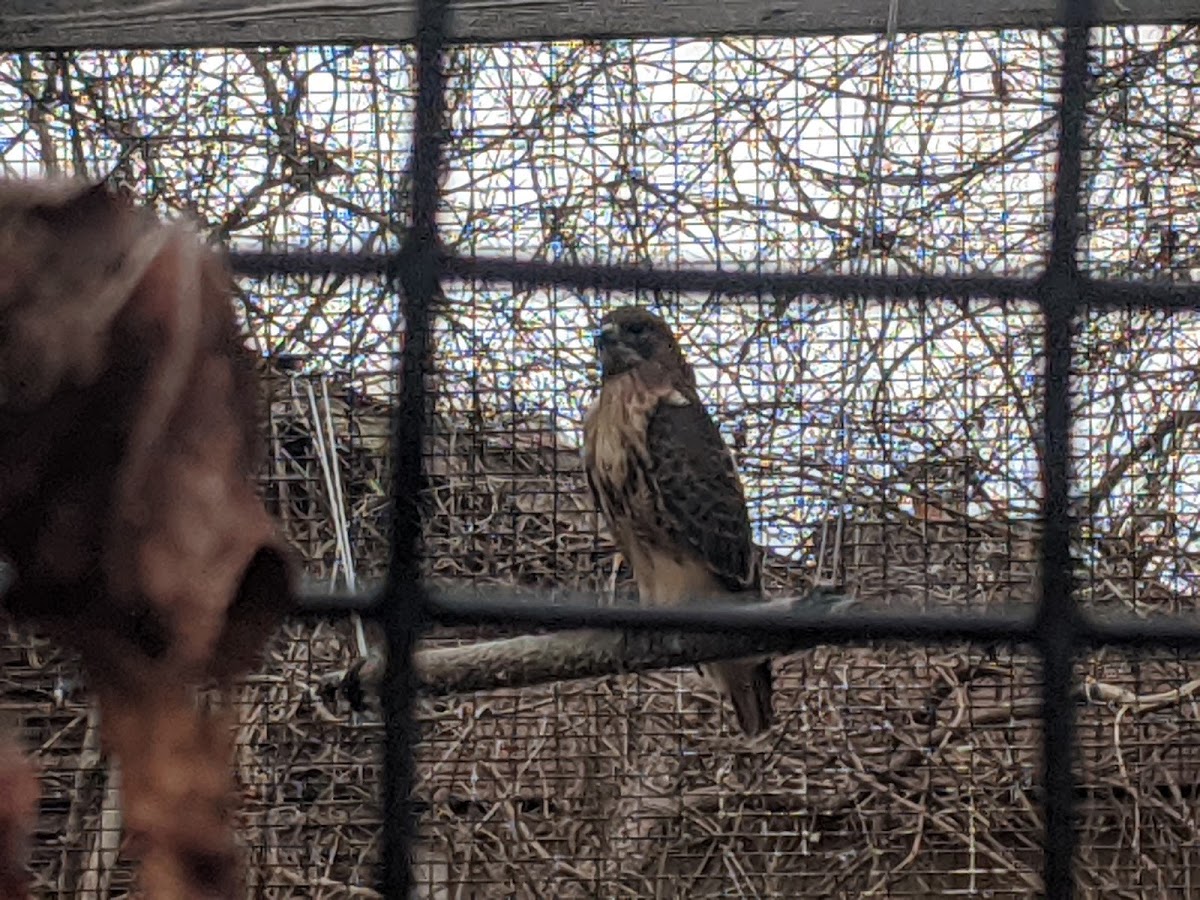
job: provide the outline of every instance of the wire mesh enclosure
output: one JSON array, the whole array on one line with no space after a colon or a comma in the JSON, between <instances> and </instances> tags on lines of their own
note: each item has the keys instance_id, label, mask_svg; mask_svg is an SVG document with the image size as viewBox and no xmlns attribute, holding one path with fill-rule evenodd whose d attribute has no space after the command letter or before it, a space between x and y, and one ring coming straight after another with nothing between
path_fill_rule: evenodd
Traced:
<instances>
[{"instance_id":1,"label":"wire mesh enclosure","mask_svg":"<svg viewBox=\"0 0 1200 900\"><path fill-rule=\"evenodd\" d=\"M302 46L285 49L13 51L0 56L0 154L6 174L75 173L108 180L141 201L192 217L236 254L241 314L260 357L269 452L261 465L262 496L302 558L315 592L359 597L336 616L287 623L241 694L237 767L253 896L365 896L482 897L1173 896L1194 896L1200 735L1195 637L1178 615L1193 612L1200 583L1200 320L1200 203L1200 26L1085 28L1087 11L1073 6L1068 28L833 37L574 41L442 46L441 5L429 0L416 46ZM690 665L562 679L501 672L490 686L455 679L498 639L530 628L636 623L633 581L584 483L580 427L599 380L590 337L602 312L627 303L652 307L675 329L744 482L769 596L790 597L832 584L847 603L755 619L751 609L707 618L726 630L794 639L774 660L776 726L750 742ZM126 896L132 888L120 838L119 772L103 764L88 696L71 663L33 635L5 643L0 708L17 716L44 769L37 893L47 896ZM518 598L580 595L591 602L535 610Z\"/></svg>"}]
</instances>

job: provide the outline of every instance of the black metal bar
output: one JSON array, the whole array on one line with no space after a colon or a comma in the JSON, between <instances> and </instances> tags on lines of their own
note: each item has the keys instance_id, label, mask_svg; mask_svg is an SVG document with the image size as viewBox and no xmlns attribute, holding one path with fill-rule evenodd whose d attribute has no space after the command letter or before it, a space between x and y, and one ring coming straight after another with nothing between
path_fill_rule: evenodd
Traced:
<instances>
[{"instance_id":1,"label":"black metal bar","mask_svg":"<svg viewBox=\"0 0 1200 900\"><path fill-rule=\"evenodd\" d=\"M1041 278L928 276L886 277L846 275L760 274L699 269L679 270L573 265L452 255L442 258L444 274L458 277L542 285L561 285L583 290L659 290L725 294L756 299L763 294L783 296L797 294L923 301L933 298L989 299L1007 301L1034 300ZM257 278L304 275L384 276L397 265L394 254L298 253L230 253L231 265L239 275ZM1200 309L1200 284L1122 281L1085 278L1080 275L1079 288L1087 305L1099 309L1138 307L1163 310Z\"/></svg>"},{"instance_id":2,"label":"black metal bar","mask_svg":"<svg viewBox=\"0 0 1200 900\"><path fill-rule=\"evenodd\" d=\"M732 629L750 633L778 630L781 626L811 643L814 636L829 644L857 642L869 631L872 640L897 639L915 632L941 640L992 640L1018 642L1030 639L1031 616L1022 613L952 616L945 614L844 612L830 623L827 612L800 608L784 617L772 612L768 617L751 607L667 610L613 609L596 606L601 592L573 591L534 592L505 586L488 586L458 590L426 589L432 620L440 624L499 624L531 629L558 629L579 627L645 629L662 628L665 614L668 627L692 631ZM1193 616L1149 619L1129 617L1094 619L1083 617L1076 623L1078 646L1142 648L1200 651L1200 618ZM313 591L300 595L293 619L334 619L354 613L373 617L382 610L384 593L371 591L357 594L325 594ZM949 618L954 635L937 634Z\"/></svg>"},{"instance_id":3,"label":"black metal bar","mask_svg":"<svg viewBox=\"0 0 1200 900\"><path fill-rule=\"evenodd\" d=\"M429 608L429 617L443 625L484 624L535 627L557 630L585 628L711 632L718 631L750 635L795 635L798 647L824 643L850 644L877 640L1026 642L1036 638L1034 613L993 614L986 617L947 614L913 615L877 613L762 612L742 607L701 609L532 607L521 603L432 599Z\"/></svg>"},{"instance_id":4,"label":"black metal bar","mask_svg":"<svg viewBox=\"0 0 1200 900\"><path fill-rule=\"evenodd\" d=\"M1119 309L1132 307L1161 311L1179 311L1200 309L1200 284L1147 283L1081 279L1079 287L1081 296L1081 303L1096 311Z\"/></svg>"},{"instance_id":5,"label":"black metal bar","mask_svg":"<svg viewBox=\"0 0 1200 900\"><path fill-rule=\"evenodd\" d=\"M1093 11L1091 0L1063 0L1064 43L1060 97L1058 159L1049 266L1037 293L1045 315L1044 480L1042 558L1042 594L1037 627L1043 667L1044 889L1050 900L1070 900L1074 894L1073 866L1076 841L1074 814L1074 768L1075 740L1074 665L1080 625L1075 599L1071 545L1073 527L1070 501L1071 371L1075 322L1083 292L1077 256L1080 231L1080 196L1085 122L1088 106L1088 42Z\"/></svg>"},{"instance_id":6,"label":"black metal bar","mask_svg":"<svg viewBox=\"0 0 1200 900\"><path fill-rule=\"evenodd\" d=\"M821 296L926 301L932 299L995 300L1006 302L1033 301L1043 278L1023 278L999 276L883 276L732 272L707 269L676 270L579 265L452 255L446 259L446 273L457 277L534 284L559 284L582 290L653 290L724 294L756 299L763 294L781 296L808 294ZM1122 308L1131 305L1167 310L1200 308L1200 284L1118 281L1087 278L1079 275L1079 290L1087 295L1087 304L1102 308Z\"/></svg>"},{"instance_id":7,"label":"black metal bar","mask_svg":"<svg viewBox=\"0 0 1200 900\"><path fill-rule=\"evenodd\" d=\"M263 279L288 276L318 276L337 275L385 278L389 276L396 268L398 253L362 253L297 250L285 252L259 252L231 251L228 255L229 264L236 274L249 277Z\"/></svg>"},{"instance_id":8,"label":"black metal bar","mask_svg":"<svg viewBox=\"0 0 1200 900\"><path fill-rule=\"evenodd\" d=\"M1037 283L1033 278L929 276L896 277L719 271L710 269L661 269L625 266L579 265L447 254L441 258L445 276L538 285L561 285L583 290L673 290L746 296L808 294L896 299L979 298L1032 301ZM235 272L243 276L265 278L282 275L316 275L383 276L395 263L395 254L304 253L230 253L230 262Z\"/></svg>"},{"instance_id":9,"label":"black metal bar","mask_svg":"<svg viewBox=\"0 0 1200 900\"><path fill-rule=\"evenodd\" d=\"M310 619L334 618L357 614L365 616L374 616L381 612L383 592L369 592L334 594L311 592L300 592L292 617Z\"/></svg>"},{"instance_id":10,"label":"black metal bar","mask_svg":"<svg viewBox=\"0 0 1200 900\"><path fill-rule=\"evenodd\" d=\"M1151 620L1128 618L1094 621L1084 620L1080 625L1078 636L1079 643L1092 647L1111 646L1143 649L1148 648L1166 649L1182 651L1200 651L1200 621L1194 616Z\"/></svg>"},{"instance_id":11,"label":"black metal bar","mask_svg":"<svg viewBox=\"0 0 1200 900\"><path fill-rule=\"evenodd\" d=\"M941 298L980 298L1005 301L1032 301L1036 282L1030 279L995 277L834 275L737 272L706 269L679 269L562 264L537 261L451 256L446 261L447 274L466 279L493 280L526 284L559 284L582 290L632 291L636 289L704 293L717 292L756 298L764 294L783 297L798 294L926 301Z\"/></svg>"},{"instance_id":12,"label":"black metal bar","mask_svg":"<svg viewBox=\"0 0 1200 900\"><path fill-rule=\"evenodd\" d=\"M1043 595L1039 610L1038 636L1043 662L1043 714L1045 838L1045 894L1053 900L1069 900L1073 895L1072 863L1074 848L1073 702L1072 697L1077 628L1070 542L1072 529L1069 500L1070 482L1070 373L1075 307L1070 275L1055 275L1048 280L1041 297L1046 313L1044 426L1044 530L1042 544Z\"/></svg>"},{"instance_id":13,"label":"black metal bar","mask_svg":"<svg viewBox=\"0 0 1200 900\"><path fill-rule=\"evenodd\" d=\"M596 602L607 594L587 591L534 591L499 585L453 590L426 588L432 620L440 624L495 624L548 629L581 627L637 629L667 627L694 631L735 629L748 632L773 631L782 626L808 638L816 633L824 644L860 641L865 630L876 639L892 639L916 632L926 635L934 633L949 619L954 635L934 635L941 639L1022 641L1029 638L1029 617L1023 613L958 616L912 612L881 613L857 612L838 613L837 622L829 623L826 612L801 608L784 616L773 612L766 616L752 607L666 610L599 607ZM1133 618L1081 619L1077 623L1077 641L1080 646L1100 647L1105 646L1200 651L1200 618L1193 616L1149 619ZM300 595L293 618L308 619L338 618L353 613L373 617L382 611L384 592L370 591L357 594L328 594L312 591Z\"/></svg>"},{"instance_id":14,"label":"black metal bar","mask_svg":"<svg viewBox=\"0 0 1200 900\"><path fill-rule=\"evenodd\" d=\"M415 78L417 82L413 153L411 164L412 194L411 224L390 281L401 284L404 303L404 340L399 407L394 417L393 525L388 595L380 613L387 638L387 663L381 687L381 707L385 723L383 813L382 894L388 898L408 898L413 879L410 850L417 839L418 823L412 796L414 780L414 748L419 738L413 708L419 684L410 658L424 621L424 601L420 570L423 511L420 502L425 486L423 456L426 414L426 375L431 367L431 330L434 305L440 295L441 255L438 249L437 216L446 95L442 56L447 10L446 0L418 0Z\"/></svg>"}]
</instances>

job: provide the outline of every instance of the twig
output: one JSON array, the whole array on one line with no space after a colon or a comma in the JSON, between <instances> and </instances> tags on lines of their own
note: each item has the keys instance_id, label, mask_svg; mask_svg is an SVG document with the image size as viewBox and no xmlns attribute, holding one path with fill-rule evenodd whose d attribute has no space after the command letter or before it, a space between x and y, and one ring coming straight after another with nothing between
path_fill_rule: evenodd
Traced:
<instances>
[{"instance_id":1,"label":"twig","mask_svg":"<svg viewBox=\"0 0 1200 900\"><path fill-rule=\"evenodd\" d=\"M1080 516L1084 521L1092 518L1124 477L1134 463L1163 444L1168 436L1200 423L1200 410L1181 410L1173 413L1163 419L1158 425L1126 454L1110 467L1098 481L1088 495Z\"/></svg>"},{"instance_id":2,"label":"twig","mask_svg":"<svg viewBox=\"0 0 1200 900\"><path fill-rule=\"evenodd\" d=\"M1200 689L1200 679L1194 679L1176 688L1152 694L1137 694L1125 688L1087 678L1083 688L1083 695L1090 701L1100 701L1119 705L1135 713L1142 713L1155 711L1192 696Z\"/></svg>"},{"instance_id":3,"label":"twig","mask_svg":"<svg viewBox=\"0 0 1200 900\"><path fill-rule=\"evenodd\" d=\"M327 380L322 377L322 385L325 417L322 422L321 410L311 383L306 380L304 384L309 402L311 429L325 482L338 553L341 560L347 588L352 592L357 588L356 571L346 518L343 492L341 488L341 475L336 446L336 433L333 425ZM365 656L368 650L361 617L356 613L351 616L355 632L356 644L360 656Z\"/></svg>"},{"instance_id":4,"label":"twig","mask_svg":"<svg viewBox=\"0 0 1200 900\"><path fill-rule=\"evenodd\" d=\"M78 896L87 900L104 900L108 897L114 868L117 860L121 841L120 770L118 762L114 759L109 764L98 829L94 835L78 891Z\"/></svg>"},{"instance_id":5,"label":"twig","mask_svg":"<svg viewBox=\"0 0 1200 900\"><path fill-rule=\"evenodd\" d=\"M93 703L88 712L84 734L79 753L77 767L72 780L72 797L63 842L65 848L75 847L84 833L84 822L92 795L86 788L87 781L92 774L103 769L103 763L99 732L99 710ZM59 887L61 891L68 891L83 880L84 874L75 868L83 861L77 854L64 853L63 864L60 870Z\"/></svg>"}]
</instances>

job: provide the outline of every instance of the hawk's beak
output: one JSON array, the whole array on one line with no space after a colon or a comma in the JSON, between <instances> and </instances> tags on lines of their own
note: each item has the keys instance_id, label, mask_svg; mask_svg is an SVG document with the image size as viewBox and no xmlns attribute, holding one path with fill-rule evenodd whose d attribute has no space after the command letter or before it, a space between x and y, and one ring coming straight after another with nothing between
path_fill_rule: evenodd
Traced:
<instances>
[{"instance_id":1,"label":"hawk's beak","mask_svg":"<svg viewBox=\"0 0 1200 900\"><path fill-rule=\"evenodd\" d=\"M607 348L615 341L616 327L613 323L607 323L594 333L594 344L597 350L601 351Z\"/></svg>"}]
</instances>

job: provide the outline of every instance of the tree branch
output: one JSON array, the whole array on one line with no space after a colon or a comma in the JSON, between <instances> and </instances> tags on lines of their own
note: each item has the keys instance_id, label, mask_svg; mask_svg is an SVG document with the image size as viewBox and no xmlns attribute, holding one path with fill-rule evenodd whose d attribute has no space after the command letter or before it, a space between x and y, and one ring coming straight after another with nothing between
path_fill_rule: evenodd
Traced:
<instances>
[{"instance_id":1,"label":"tree branch","mask_svg":"<svg viewBox=\"0 0 1200 900\"><path fill-rule=\"evenodd\" d=\"M1165 417L1158 424L1151 433L1147 435L1126 454L1116 461L1112 467L1098 480L1095 486L1089 493L1081 513L1080 519L1087 520L1095 516L1101 506L1124 477L1133 464L1154 450L1162 446L1168 436L1186 429L1200 423L1200 410L1179 410Z\"/></svg>"}]
</instances>

